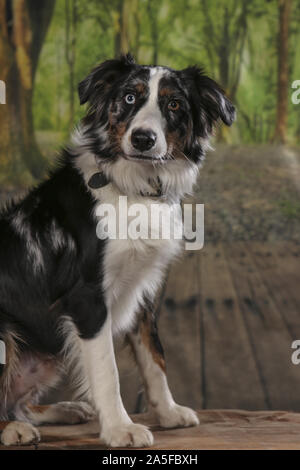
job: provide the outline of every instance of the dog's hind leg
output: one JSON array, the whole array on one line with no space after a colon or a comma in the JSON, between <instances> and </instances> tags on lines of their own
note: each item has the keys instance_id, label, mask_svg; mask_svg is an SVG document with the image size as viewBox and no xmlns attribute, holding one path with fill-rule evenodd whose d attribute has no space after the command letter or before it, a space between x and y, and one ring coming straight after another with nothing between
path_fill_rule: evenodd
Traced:
<instances>
[{"instance_id":1,"label":"dog's hind leg","mask_svg":"<svg viewBox=\"0 0 300 470\"><path fill-rule=\"evenodd\" d=\"M151 411L155 414L161 426L166 428L195 426L200 423L195 412L189 408L176 404L173 398L167 382L166 371L163 349L159 339L155 317L150 311L145 310L136 329L127 335L142 376L149 407Z\"/></svg>"},{"instance_id":2,"label":"dog's hind leg","mask_svg":"<svg viewBox=\"0 0 300 470\"><path fill-rule=\"evenodd\" d=\"M34 427L45 424L73 424L82 423L88 421L94 417L94 412L91 406L84 402L60 402L55 404L45 405L34 405L23 401L17 405L14 414L17 421L5 422L0 422L0 432L2 429L1 439L1 443L7 446L16 445L27 445L39 442L40 438L39 431Z\"/></svg>"},{"instance_id":3,"label":"dog's hind leg","mask_svg":"<svg viewBox=\"0 0 300 470\"><path fill-rule=\"evenodd\" d=\"M77 424L89 421L90 420L95 417L95 413L92 407L88 403L80 401L76 402L66 401L48 405L28 405L26 410L29 421L36 425L51 424Z\"/></svg>"},{"instance_id":4,"label":"dog's hind leg","mask_svg":"<svg viewBox=\"0 0 300 470\"><path fill-rule=\"evenodd\" d=\"M2 376L2 390L0 387L0 406L0 415L6 419L12 415L16 421L6 422L2 422L0 427L3 431L1 435L1 442L5 445L24 445L39 441L39 432L33 425L52 424L72 424L84 422L90 420L93 416L93 410L89 404L82 402L64 402L43 406L37 405L39 399L48 388L54 385L59 381L60 373L60 367L55 358L47 357L27 352L19 356L14 368L10 367L12 363L11 356L6 370L3 370L7 377ZM6 382L10 385L5 389L4 385Z\"/></svg>"},{"instance_id":5,"label":"dog's hind leg","mask_svg":"<svg viewBox=\"0 0 300 470\"><path fill-rule=\"evenodd\" d=\"M9 422L0 422L0 432L2 431L1 435L0 440L2 444L7 446L16 445L28 445L38 443L40 440L40 436L39 432L31 423L19 421L13 421Z\"/></svg>"},{"instance_id":6,"label":"dog's hind leg","mask_svg":"<svg viewBox=\"0 0 300 470\"><path fill-rule=\"evenodd\" d=\"M0 422L1 443L7 446L16 445L28 445L40 442L40 435L38 429L33 425L54 424L74 424L81 423L91 420L95 415L91 406L84 402L60 402L60 403L48 405L32 405L22 406L22 417L25 421Z\"/></svg>"},{"instance_id":7,"label":"dog's hind leg","mask_svg":"<svg viewBox=\"0 0 300 470\"><path fill-rule=\"evenodd\" d=\"M27 386L23 387L22 380L22 363L19 356L17 342L18 336L13 333L0 336L6 342L6 364L1 368L0 383L0 415L2 419L0 422L0 442L5 445L26 445L36 443L41 439L38 431L31 423L20 420L15 416L14 409L20 400L20 395L28 393ZM13 415L16 420L12 421L2 421L8 418ZM29 389L31 388L29 383Z\"/></svg>"}]
</instances>

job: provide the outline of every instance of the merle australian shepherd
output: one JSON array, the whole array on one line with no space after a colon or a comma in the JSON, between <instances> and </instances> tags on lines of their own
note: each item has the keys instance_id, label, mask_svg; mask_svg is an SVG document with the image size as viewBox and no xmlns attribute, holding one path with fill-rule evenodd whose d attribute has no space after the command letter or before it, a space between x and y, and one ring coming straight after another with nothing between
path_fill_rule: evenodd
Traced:
<instances>
[{"instance_id":1,"label":"merle australian shepherd","mask_svg":"<svg viewBox=\"0 0 300 470\"><path fill-rule=\"evenodd\" d=\"M129 204L169 204L180 201L184 195L191 192L213 127L220 120L231 126L235 116L235 109L216 82L209 78L196 66L178 71L166 67L139 65L128 55L118 60L109 60L96 67L79 85L80 104L88 103L88 112L74 133L70 146L62 153L59 166L44 182L34 189L20 202L16 202L2 210L0 221L0 343L6 351L6 360L0 371L0 398L1 440L4 445L27 444L40 439L36 426L45 423L72 423L86 421L97 415L99 419L101 440L109 447L150 446L154 439L147 427L132 422L122 403L114 351L114 341L120 334L128 339L143 378L149 406L162 427L194 426L199 422L194 410L175 404L167 383L163 354L151 305L170 262L181 250L182 242L176 239L101 239L96 233L98 204L109 203L117 207L120 195L127 196ZM48 388L58 383L67 363L81 392L85 392L85 400L39 406L39 400Z\"/></svg>"}]
</instances>

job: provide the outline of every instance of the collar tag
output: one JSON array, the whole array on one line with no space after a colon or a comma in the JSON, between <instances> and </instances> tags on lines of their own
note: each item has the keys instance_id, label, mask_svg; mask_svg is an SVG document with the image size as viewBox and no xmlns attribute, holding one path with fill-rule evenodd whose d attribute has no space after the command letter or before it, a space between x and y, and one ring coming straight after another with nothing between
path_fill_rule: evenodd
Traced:
<instances>
[{"instance_id":1,"label":"collar tag","mask_svg":"<svg viewBox=\"0 0 300 470\"><path fill-rule=\"evenodd\" d=\"M5 365L6 363L6 346L4 342L5 341L0 340L0 364Z\"/></svg>"},{"instance_id":2,"label":"collar tag","mask_svg":"<svg viewBox=\"0 0 300 470\"><path fill-rule=\"evenodd\" d=\"M109 184L109 181L103 172L99 172L92 175L88 182L88 186L93 189L98 189L103 187Z\"/></svg>"}]
</instances>

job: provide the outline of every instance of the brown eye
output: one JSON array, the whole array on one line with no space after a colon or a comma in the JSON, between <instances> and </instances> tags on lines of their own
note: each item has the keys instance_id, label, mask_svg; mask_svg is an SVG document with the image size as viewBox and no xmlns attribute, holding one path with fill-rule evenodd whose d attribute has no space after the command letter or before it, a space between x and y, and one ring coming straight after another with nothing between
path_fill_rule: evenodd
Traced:
<instances>
[{"instance_id":1,"label":"brown eye","mask_svg":"<svg viewBox=\"0 0 300 470\"><path fill-rule=\"evenodd\" d=\"M171 100L168 105L168 109L172 111L177 111L179 108L179 103L175 100Z\"/></svg>"}]
</instances>

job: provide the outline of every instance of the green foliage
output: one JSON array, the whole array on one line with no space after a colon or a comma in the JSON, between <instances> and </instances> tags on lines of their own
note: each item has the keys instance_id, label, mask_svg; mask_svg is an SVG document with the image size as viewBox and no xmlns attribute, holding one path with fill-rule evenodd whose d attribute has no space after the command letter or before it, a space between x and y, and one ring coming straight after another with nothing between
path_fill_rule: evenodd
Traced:
<instances>
[{"instance_id":1,"label":"green foliage","mask_svg":"<svg viewBox=\"0 0 300 470\"><path fill-rule=\"evenodd\" d=\"M221 83L238 107L238 120L231 133L231 142L270 142L274 128L276 103L277 59L278 5L276 0L266 2L242 0L77 0L78 20L76 36L75 84L79 82L95 64L115 55L126 41L140 63L159 63L180 69L196 63L204 66L208 73ZM41 55L36 81L33 112L36 130L53 130L66 137L70 130L69 95L69 69L66 59L65 0L58 0L50 28ZM293 5L290 39L290 59L291 81L300 79L300 1L296 0ZM296 143L300 136L300 105L296 106L290 100L289 111L288 135L290 141ZM74 123L79 120L83 113L76 96ZM126 38L121 38L122 23L125 28ZM288 90L290 97L293 90Z\"/></svg>"}]
</instances>

